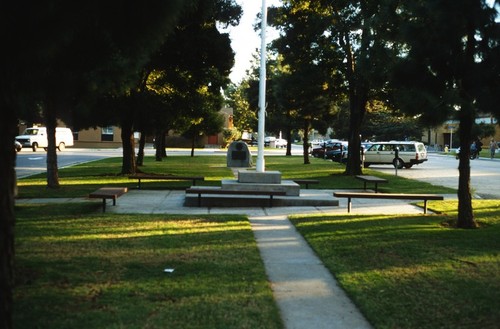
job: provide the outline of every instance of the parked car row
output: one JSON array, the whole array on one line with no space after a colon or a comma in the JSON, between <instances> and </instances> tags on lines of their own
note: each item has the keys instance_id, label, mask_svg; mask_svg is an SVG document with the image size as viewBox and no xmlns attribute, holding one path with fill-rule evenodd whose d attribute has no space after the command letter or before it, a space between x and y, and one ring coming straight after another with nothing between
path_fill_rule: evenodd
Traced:
<instances>
[{"instance_id":1,"label":"parked car row","mask_svg":"<svg viewBox=\"0 0 500 329\"><path fill-rule=\"evenodd\" d=\"M424 144L420 142L408 141L391 141L386 142L362 143L362 160L365 168L375 164L391 164L399 169L404 168L408 169L417 164L427 161L427 151ZM344 141L331 140L324 143L321 147L315 148L311 151L311 155L315 157L327 159L341 163L346 163L348 156L348 143Z\"/></svg>"}]
</instances>

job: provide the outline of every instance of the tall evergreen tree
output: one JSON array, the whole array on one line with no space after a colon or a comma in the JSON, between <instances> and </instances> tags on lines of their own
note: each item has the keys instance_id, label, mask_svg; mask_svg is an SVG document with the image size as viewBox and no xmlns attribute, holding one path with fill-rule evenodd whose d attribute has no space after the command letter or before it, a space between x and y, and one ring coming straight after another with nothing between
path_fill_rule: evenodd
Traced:
<instances>
[{"instance_id":1,"label":"tall evergreen tree","mask_svg":"<svg viewBox=\"0 0 500 329\"><path fill-rule=\"evenodd\" d=\"M401 3L398 8L401 21L396 46L403 50L394 74L393 86L402 109L414 115L420 115L423 120L432 123L440 123L449 118L459 119L460 152L458 193L459 205L457 226L464 228L472 228L477 226L475 221L471 202L469 146L472 140L478 137L472 135L472 128L478 111L485 113L492 113L500 118L500 109L498 105L500 101L500 24L495 21L499 15L496 9L488 7L484 0L447 0L442 1L420 0Z\"/></svg>"}]
</instances>

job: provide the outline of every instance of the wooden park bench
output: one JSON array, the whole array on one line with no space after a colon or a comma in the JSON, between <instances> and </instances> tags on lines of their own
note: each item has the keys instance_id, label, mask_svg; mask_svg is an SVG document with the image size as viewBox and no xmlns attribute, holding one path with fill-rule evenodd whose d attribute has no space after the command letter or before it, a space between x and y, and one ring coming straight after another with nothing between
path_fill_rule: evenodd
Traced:
<instances>
[{"instance_id":1,"label":"wooden park bench","mask_svg":"<svg viewBox=\"0 0 500 329\"><path fill-rule=\"evenodd\" d=\"M319 180L313 179L292 179L295 183L300 184L305 184L306 188L307 189L308 189L310 184L319 184Z\"/></svg>"},{"instance_id":2,"label":"wooden park bench","mask_svg":"<svg viewBox=\"0 0 500 329\"><path fill-rule=\"evenodd\" d=\"M375 185L375 191L377 194L378 190L378 184L381 183L388 183L388 180L386 179L374 176L366 175L356 175L355 178L359 180L362 180L364 184L364 188L365 192L367 188L367 183L374 183Z\"/></svg>"},{"instance_id":3,"label":"wooden park bench","mask_svg":"<svg viewBox=\"0 0 500 329\"><path fill-rule=\"evenodd\" d=\"M116 199L124 194L128 191L127 187L103 187L89 194L88 198L95 198L102 199L102 211L105 212L106 206L106 200L108 199L112 199L113 201L113 206L117 205L116 204Z\"/></svg>"},{"instance_id":4,"label":"wooden park bench","mask_svg":"<svg viewBox=\"0 0 500 329\"><path fill-rule=\"evenodd\" d=\"M130 174L129 179L134 179L138 180L138 189L141 189L141 180L185 180L192 181L192 185L196 185L196 181L204 181L204 177L202 176L182 176L170 175L154 174L136 173L138 174L131 175Z\"/></svg>"},{"instance_id":5,"label":"wooden park bench","mask_svg":"<svg viewBox=\"0 0 500 329\"><path fill-rule=\"evenodd\" d=\"M186 194L198 194L198 205L200 208L201 204L202 195L206 194L227 195L252 195L257 196L262 195L269 196L269 204L271 208L273 205L273 196L282 196L286 195L286 191L273 191L251 190L225 190L218 187L192 187L187 189L186 190Z\"/></svg>"},{"instance_id":6,"label":"wooden park bench","mask_svg":"<svg viewBox=\"0 0 500 329\"><path fill-rule=\"evenodd\" d=\"M334 197L342 197L348 199L347 210L349 214L351 210L351 200L354 198L380 199L390 199L413 200L424 200L424 214L428 213L427 212L427 200L442 200L445 198L441 195L431 194L407 194L385 193L379 193L357 192L334 192Z\"/></svg>"}]
</instances>

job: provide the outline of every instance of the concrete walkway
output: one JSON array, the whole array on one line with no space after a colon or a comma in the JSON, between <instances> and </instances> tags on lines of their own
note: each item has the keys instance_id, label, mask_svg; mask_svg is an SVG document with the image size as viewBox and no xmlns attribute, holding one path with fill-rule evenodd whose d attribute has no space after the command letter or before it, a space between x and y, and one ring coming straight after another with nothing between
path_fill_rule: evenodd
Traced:
<instances>
[{"instance_id":1,"label":"concrete walkway","mask_svg":"<svg viewBox=\"0 0 500 329\"><path fill-rule=\"evenodd\" d=\"M372 328L339 286L333 277L317 257L313 251L284 214L274 216L261 216L249 217L274 295L281 312L285 327L290 329L309 328L321 329Z\"/></svg>"},{"instance_id":2,"label":"concrete walkway","mask_svg":"<svg viewBox=\"0 0 500 329\"><path fill-rule=\"evenodd\" d=\"M339 207L283 207L225 208L183 207L185 191L131 190L117 200L117 205L113 207L109 201L105 211L115 213L180 214L243 214L248 215L275 298L282 314L286 329L312 328L319 329L324 328L335 329L372 328L367 321L338 285L336 281L288 219L289 214L347 213L346 199L340 199ZM367 214L422 213L422 209L414 206L403 200L384 200L354 199L351 214ZM34 199L16 200L16 203L77 202L90 200L74 198L70 199ZM307 190L307 192L334 195L332 190ZM453 195L444 198L457 198Z\"/></svg>"}]
</instances>

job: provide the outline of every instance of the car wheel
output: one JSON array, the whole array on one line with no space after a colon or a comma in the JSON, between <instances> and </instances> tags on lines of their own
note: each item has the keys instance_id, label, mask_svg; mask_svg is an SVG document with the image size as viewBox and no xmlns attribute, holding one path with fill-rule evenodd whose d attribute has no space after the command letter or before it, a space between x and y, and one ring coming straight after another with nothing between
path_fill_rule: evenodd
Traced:
<instances>
[{"instance_id":1,"label":"car wheel","mask_svg":"<svg viewBox=\"0 0 500 329\"><path fill-rule=\"evenodd\" d=\"M65 150L65 143L61 142L58 146L58 150L62 152L63 151Z\"/></svg>"},{"instance_id":2,"label":"car wheel","mask_svg":"<svg viewBox=\"0 0 500 329\"><path fill-rule=\"evenodd\" d=\"M404 167L404 163L402 159L398 158L393 160L393 166L398 169L402 169Z\"/></svg>"},{"instance_id":3,"label":"car wheel","mask_svg":"<svg viewBox=\"0 0 500 329\"><path fill-rule=\"evenodd\" d=\"M366 161L363 165L364 168L368 168L371 164L370 163L366 163Z\"/></svg>"},{"instance_id":4,"label":"car wheel","mask_svg":"<svg viewBox=\"0 0 500 329\"><path fill-rule=\"evenodd\" d=\"M36 151L38 147L38 145L36 142L32 144L32 148L33 152L37 152Z\"/></svg>"}]
</instances>

